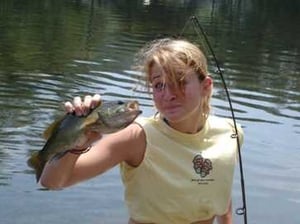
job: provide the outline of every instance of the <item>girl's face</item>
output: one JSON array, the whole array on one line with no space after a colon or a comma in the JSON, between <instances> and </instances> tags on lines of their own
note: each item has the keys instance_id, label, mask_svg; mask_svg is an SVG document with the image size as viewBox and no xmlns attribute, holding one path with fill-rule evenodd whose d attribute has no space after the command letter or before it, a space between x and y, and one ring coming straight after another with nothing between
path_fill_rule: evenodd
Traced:
<instances>
[{"instance_id":1,"label":"girl's face","mask_svg":"<svg viewBox=\"0 0 300 224\"><path fill-rule=\"evenodd\" d=\"M187 122L188 121L197 122L201 114L201 98L211 93L212 82L211 78L207 76L204 80L200 82L197 74L191 70L185 76L179 85L180 87L176 89L176 88L172 82L166 78L167 76L162 69L158 66L154 64L151 69L150 76L152 85L153 97L154 102L156 107L161 114L171 123Z\"/></svg>"}]
</instances>

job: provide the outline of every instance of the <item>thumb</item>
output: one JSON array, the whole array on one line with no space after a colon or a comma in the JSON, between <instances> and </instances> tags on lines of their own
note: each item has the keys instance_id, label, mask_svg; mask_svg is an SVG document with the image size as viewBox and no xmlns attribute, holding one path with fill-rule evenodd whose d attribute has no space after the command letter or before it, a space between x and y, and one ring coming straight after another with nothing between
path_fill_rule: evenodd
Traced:
<instances>
[{"instance_id":1,"label":"thumb","mask_svg":"<svg viewBox=\"0 0 300 224\"><path fill-rule=\"evenodd\" d=\"M93 143L93 142L102 138L102 133L101 133L97 131L90 130L86 132L86 136L88 140L89 143Z\"/></svg>"}]
</instances>

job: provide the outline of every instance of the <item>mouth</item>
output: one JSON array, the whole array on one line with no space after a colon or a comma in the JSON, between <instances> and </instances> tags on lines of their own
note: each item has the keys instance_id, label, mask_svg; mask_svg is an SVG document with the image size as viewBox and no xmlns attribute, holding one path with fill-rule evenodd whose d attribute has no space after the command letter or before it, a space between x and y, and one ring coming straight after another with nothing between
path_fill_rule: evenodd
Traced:
<instances>
[{"instance_id":1,"label":"mouth","mask_svg":"<svg viewBox=\"0 0 300 224\"><path fill-rule=\"evenodd\" d=\"M176 105L169 105L167 106L166 106L162 109L163 113L170 115L174 115L178 113L180 111L181 107L182 106Z\"/></svg>"},{"instance_id":2,"label":"mouth","mask_svg":"<svg viewBox=\"0 0 300 224\"><path fill-rule=\"evenodd\" d=\"M163 108L166 110L172 110L180 108L180 105L168 105Z\"/></svg>"}]
</instances>

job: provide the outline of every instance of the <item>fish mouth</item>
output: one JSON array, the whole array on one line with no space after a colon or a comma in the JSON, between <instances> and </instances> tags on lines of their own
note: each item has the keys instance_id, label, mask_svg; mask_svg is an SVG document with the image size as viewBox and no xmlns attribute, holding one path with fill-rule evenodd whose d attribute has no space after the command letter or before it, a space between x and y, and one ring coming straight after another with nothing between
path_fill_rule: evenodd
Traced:
<instances>
[{"instance_id":1,"label":"fish mouth","mask_svg":"<svg viewBox=\"0 0 300 224\"><path fill-rule=\"evenodd\" d=\"M139 103L136 101L130 101L132 102L128 102L127 104L127 108L129 111L133 111L131 110L135 111L139 111Z\"/></svg>"},{"instance_id":2,"label":"fish mouth","mask_svg":"<svg viewBox=\"0 0 300 224\"><path fill-rule=\"evenodd\" d=\"M111 112L108 108L108 114L106 110L105 113L107 113L107 116L103 116L103 114L101 114L101 110L98 114L98 118L101 124L103 124L101 132L106 133L110 133L114 131L118 130L127 126L135 120L142 112L139 108L139 104L138 101L117 101L113 107L115 107ZM104 131L104 127L106 127L107 131Z\"/></svg>"},{"instance_id":3,"label":"fish mouth","mask_svg":"<svg viewBox=\"0 0 300 224\"><path fill-rule=\"evenodd\" d=\"M136 117L143 112L139 109L139 103L136 101L130 101L132 102L128 102L126 106L127 110L133 114L135 114L135 118Z\"/></svg>"}]
</instances>

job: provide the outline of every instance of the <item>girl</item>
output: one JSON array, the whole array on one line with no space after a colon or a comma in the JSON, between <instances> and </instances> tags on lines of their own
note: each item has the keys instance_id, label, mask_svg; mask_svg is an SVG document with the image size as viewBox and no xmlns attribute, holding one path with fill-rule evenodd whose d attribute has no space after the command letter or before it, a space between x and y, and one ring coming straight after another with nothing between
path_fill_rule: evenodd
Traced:
<instances>
[{"instance_id":1,"label":"girl","mask_svg":"<svg viewBox=\"0 0 300 224\"><path fill-rule=\"evenodd\" d=\"M138 117L136 121L121 131L103 137L90 135L90 141L82 146L83 150L94 142L90 150L79 155L70 153L58 160L53 160L47 164L41 177L41 185L51 189L63 188L98 175L120 163L121 174L125 189L125 200L129 211L130 219L127 223L136 224L154 223L159 224L212 224L215 218L222 224L232 224L231 199L231 192L234 169L237 153L237 145L234 135L235 131L232 121L227 119L209 115L213 82L208 73L206 58L200 49L195 45L185 40L169 39L160 39L150 43L141 50L138 58L139 68L145 75L147 86L153 97L154 104L157 109L158 113L148 118ZM84 114L100 102L100 95L85 96L82 102L81 97L75 97L73 103L66 102L65 107L68 112L74 112L79 116ZM243 132L239 126L239 139L243 139Z\"/></svg>"}]
</instances>

